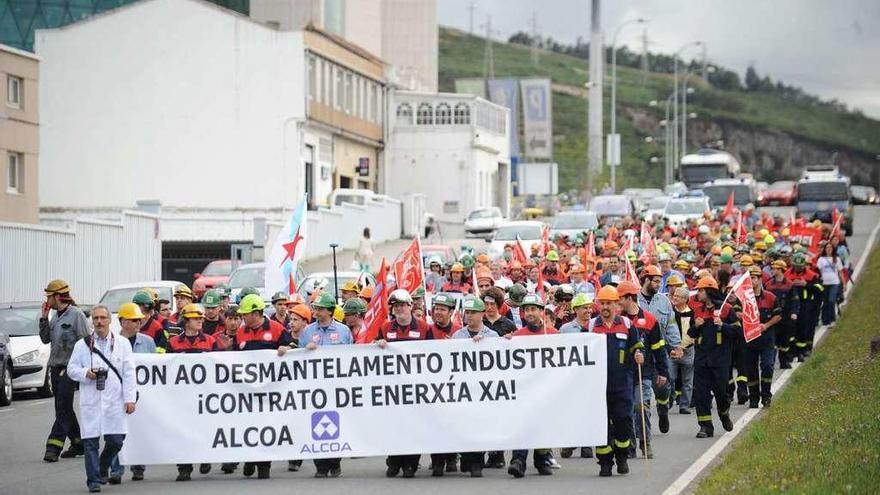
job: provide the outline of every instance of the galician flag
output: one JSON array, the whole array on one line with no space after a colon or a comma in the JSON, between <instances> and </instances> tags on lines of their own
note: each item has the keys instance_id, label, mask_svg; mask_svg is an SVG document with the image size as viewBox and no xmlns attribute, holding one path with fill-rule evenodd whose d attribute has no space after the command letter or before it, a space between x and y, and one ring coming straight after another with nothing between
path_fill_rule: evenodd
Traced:
<instances>
[{"instance_id":1,"label":"galician flag","mask_svg":"<svg viewBox=\"0 0 880 495\"><path fill-rule=\"evenodd\" d=\"M298 267L304 258L306 247L307 207L306 195L304 195L301 201L284 227L278 235L267 258L265 272L265 294L273 294L280 291L290 295L296 292L295 279Z\"/></svg>"}]
</instances>

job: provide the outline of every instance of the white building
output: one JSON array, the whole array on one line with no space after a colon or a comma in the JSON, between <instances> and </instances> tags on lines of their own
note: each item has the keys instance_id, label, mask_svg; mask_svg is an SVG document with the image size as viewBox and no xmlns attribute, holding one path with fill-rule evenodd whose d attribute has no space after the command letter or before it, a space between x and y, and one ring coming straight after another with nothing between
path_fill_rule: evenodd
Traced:
<instances>
[{"instance_id":1,"label":"white building","mask_svg":"<svg viewBox=\"0 0 880 495\"><path fill-rule=\"evenodd\" d=\"M505 214L509 214L510 194L509 109L474 96L463 94L394 91L389 94L389 123L386 147L386 171L381 180L385 193L398 198L408 192L427 194L427 209L442 220L459 222L474 208L489 206L499 206Z\"/></svg>"},{"instance_id":2,"label":"white building","mask_svg":"<svg viewBox=\"0 0 880 495\"><path fill-rule=\"evenodd\" d=\"M250 16L256 20L277 27L282 30L299 30L311 25L344 38L378 56L388 64L388 79L390 83L412 90L434 92L438 86L438 33L436 0L250 0Z\"/></svg>"},{"instance_id":3,"label":"white building","mask_svg":"<svg viewBox=\"0 0 880 495\"><path fill-rule=\"evenodd\" d=\"M58 29L38 30L35 49L42 58L40 93L41 102L40 171L41 222L67 226L76 217L118 218L119 212L145 202L156 205L162 221L163 275L186 281L189 273L199 271L209 259L229 258L231 248L253 242L255 219L283 221L306 191L313 207L325 205L333 187L376 188L382 157L385 104L384 62L358 46L318 29L286 32L202 0L143 0ZM365 225L350 225L357 234Z\"/></svg>"}]
</instances>

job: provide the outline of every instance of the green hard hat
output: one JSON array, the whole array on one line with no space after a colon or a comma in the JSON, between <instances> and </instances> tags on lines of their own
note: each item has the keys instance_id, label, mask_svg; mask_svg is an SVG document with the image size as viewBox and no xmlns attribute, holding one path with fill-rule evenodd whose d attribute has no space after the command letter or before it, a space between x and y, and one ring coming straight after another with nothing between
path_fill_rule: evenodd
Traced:
<instances>
[{"instance_id":1,"label":"green hard hat","mask_svg":"<svg viewBox=\"0 0 880 495\"><path fill-rule=\"evenodd\" d=\"M545 305L537 294L527 294L523 299L521 305L522 307L531 306L535 306L543 309Z\"/></svg>"},{"instance_id":2,"label":"green hard hat","mask_svg":"<svg viewBox=\"0 0 880 495\"><path fill-rule=\"evenodd\" d=\"M257 294L249 294L242 298L238 311L239 314L248 314L256 311L260 311L264 310L266 305L263 299Z\"/></svg>"},{"instance_id":3,"label":"green hard hat","mask_svg":"<svg viewBox=\"0 0 880 495\"><path fill-rule=\"evenodd\" d=\"M560 258L559 257L558 253L554 250L550 250L546 255L546 259L547 261L551 261L558 262Z\"/></svg>"},{"instance_id":4,"label":"green hard hat","mask_svg":"<svg viewBox=\"0 0 880 495\"><path fill-rule=\"evenodd\" d=\"M585 306L589 305L593 303L593 297L585 293L578 293L573 299L571 303L571 309L577 309L578 307Z\"/></svg>"},{"instance_id":5,"label":"green hard hat","mask_svg":"<svg viewBox=\"0 0 880 495\"><path fill-rule=\"evenodd\" d=\"M720 255L720 263L732 263L733 259L732 255L728 253L724 253Z\"/></svg>"},{"instance_id":6,"label":"green hard hat","mask_svg":"<svg viewBox=\"0 0 880 495\"><path fill-rule=\"evenodd\" d=\"M219 307L222 301L222 297L220 293L216 290L212 289L207 291L202 298L201 303L206 308L212 308Z\"/></svg>"},{"instance_id":7,"label":"green hard hat","mask_svg":"<svg viewBox=\"0 0 880 495\"><path fill-rule=\"evenodd\" d=\"M464 267L465 269L469 269L473 267L475 263L474 257L469 254L464 254L466 255L461 256L460 261Z\"/></svg>"},{"instance_id":8,"label":"green hard hat","mask_svg":"<svg viewBox=\"0 0 880 495\"><path fill-rule=\"evenodd\" d=\"M792 260L792 264L795 266L804 266L806 263L806 258L803 253L798 253L793 256Z\"/></svg>"},{"instance_id":9,"label":"green hard hat","mask_svg":"<svg viewBox=\"0 0 880 495\"><path fill-rule=\"evenodd\" d=\"M288 294L282 291L279 291L274 294L271 299L271 301L274 305L276 302L283 301L287 301L288 299Z\"/></svg>"},{"instance_id":10,"label":"green hard hat","mask_svg":"<svg viewBox=\"0 0 880 495\"><path fill-rule=\"evenodd\" d=\"M367 310L367 306L364 300L358 297L354 297L345 302L342 309L344 315L360 314L365 314Z\"/></svg>"},{"instance_id":11,"label":"green hard hat","mask_svg":"<svg viewBox=\"0 0 880 495\"><path fill-rule=\"evenodd\" d=\"M462 308L466 311L485 311L485 306L482 300L471 295L467 295L462 301Z\"/></svg>"},{"instance_id":12,"label":"green hard hat","mask_svg":"<svg viewBox=\"0 0 880 495\"><path fill-rule=\"evenodd\" d=\"M322 308L330 310L334 310L337 304L335 297L330 292L323 292L319 297L313 304L314 307Z\"/></svg>"},{"instance_id":13,"label":"green hard hat","mask_svg":"<svg viewBox=\"0 0 880 495\"><path fill-rule=\"evenodd\" d=\"M148 292L141 290L135 293L132 299L133 303L141 305L153 306L154 303L152 298Z\"/></svg>"},{"instance_id":14,"label":"green hard hat","mask_svg":"<svg viewBox=\"0 0 880 495\"><path fill-rule=\"evenodd\" d=\"M425 295L425 290L423 286L418 286L415 290L411 292L413 298L423 298Z\"/></svg>"},{"instance_id":15,"label":"green hard hat","mask_svg":"<svg viewBox=\"0 0 880 495\"><path fill-rule=\"evenodd\" d=\"M527 289L521 284L517 283L512 285L508 288L509 304L512 306L516 307L520 306L524 298L527 294Z\"/></svg>"},{"instance_id":16,"label":"green hard hat","mask_svg":"<svg viewBox=\"0 0 880 495\"><path fill-rule=\"evenodd\" d=\"M455 308L456 304L456 300L451 296L447 293L439 293L433 297L433 302L432 300L433 305L440 305L445 306L449 308Z\"/></svg>"}]
</instances>

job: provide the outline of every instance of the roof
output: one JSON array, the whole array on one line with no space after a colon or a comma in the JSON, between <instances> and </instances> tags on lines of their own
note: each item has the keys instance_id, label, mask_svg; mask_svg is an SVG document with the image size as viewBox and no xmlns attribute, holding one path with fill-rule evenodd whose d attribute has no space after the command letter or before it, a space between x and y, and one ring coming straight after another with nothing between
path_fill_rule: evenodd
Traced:
<instances>
[{"instance_id":1,"label":"roof","mask_svg":"<svg viewBox=\"0 0 880 495\"><path fill-rule=\"evenodd\" d=\"M696 153L686 155L681 158L681 164L683 165L716 164L721 163L728 164L737 162L736 158L728 152L718 150L702 149Z\"/></svg>"},{"instance_id":2,"label":"roof","mask_svg":"<svg viewBox=\"0 0 880 495\"><path fill-rule=\"evenodd\" d=\"M367 60L382 65L388 65L385 61L359 45L351 42L342 37L330 32L324 30L315 26L310 22L303 30L316 33L330 40L339 46L346 49Z\"/></svg>"},{"instance_id":3,"label":"roof","mask_svg":"<svg viewBox=\"0 0 880 495\"><path fill-rule=\"evenodd\" d=\"M40 57L30 52L25 51L2 43L0 43L0 51L9 53L26 58L36 61L41 61Z\"/></svg>"},{"instance_id":4,"label":"roof","mask_svg":"<svg viewBox=\"0 0 880 495\"><path fill-rule=\"evenodd\" d=\"M137 288L150 287L154 288L159 287L168 287L173 288L181 284L183 282L166 280L161 280L159 281L150 281L134 282L112 286L108 290L132 288Z\"/></svg>"},{"instance_id":5,"label":"roof","mask_svg":"<svg viewBox=\"0 0 880 495\"><path fill-rule=\"evenodd\" d=\"M720 178L705 182L702 187L719 186L744 185L748 185L756 183L752 178Z\"/></svg>"}]
</instances>

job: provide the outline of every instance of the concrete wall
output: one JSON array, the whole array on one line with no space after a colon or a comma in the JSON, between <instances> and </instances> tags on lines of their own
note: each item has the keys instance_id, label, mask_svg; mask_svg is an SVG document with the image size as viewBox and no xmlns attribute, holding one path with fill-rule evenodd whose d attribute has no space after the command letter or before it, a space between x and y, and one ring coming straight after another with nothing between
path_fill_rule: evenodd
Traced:
<instances>
[{"instance_id":1,"label":"concrete wall","mask_svg":"<svg viewBox=\"0 0 880 495\"><path fill-rule=\"evenodd\" d=\"M39 194L38 182L39 172L39 101L38 97L39 75L39 63L38 58L29 53L21 51L5 45L0 45L0 221L34 223L38 222ZM7 170L10 153L15 153L21 160L18 189L12 190L8 181ZM7 100L7 86L9 77L20 78L22 82L19 105L15 105Z\"/></svg>"},{"instance_id":2,"label":"concrete wall","mask_svg":"<svg viewBox=\"0 0 880 495\"><path fill-rule=\"evenodd\" d=\"M42 207L132 207L138 199L158 199L167 207L194 207L293 208L303 191L298 124L305 116L304 44L300 33L278 31L224 9L195 0L147 0L63 28L37 31L36 48L43 61L40 90L42 111L41 172Z\"/></svg>"},{"instance_id":3,"label":"concrete wall","mask_svg":"<svg viewBox=\"0 0 880 495\"><path fill-rule=\"evenodd\" d=\"M0 243L3 247L3 254L0 259L0 302L38 301L43 299L43 289L51 279L62 278L70 284L73 296L79 303L95 304L108 287L119 284L138 281L159 280L161 271L161 243L157 216L134 212L124 212L120 221L83 220L75 222L70 230L12 223L0 223Z\"/></svg>"}]
</instances>

